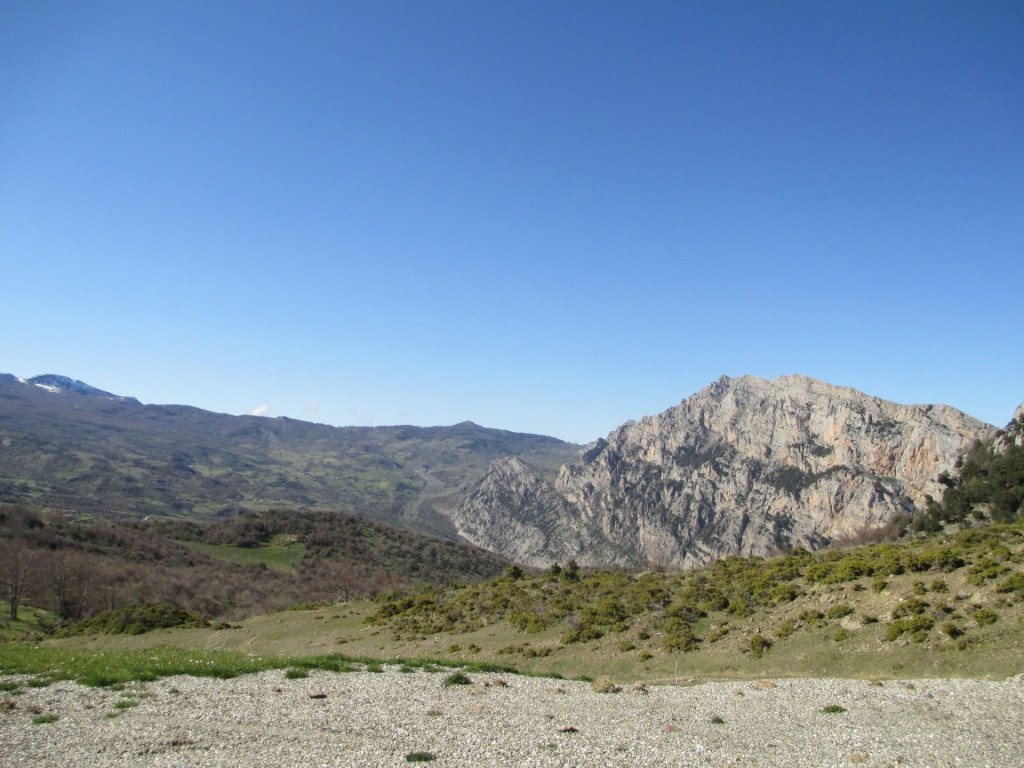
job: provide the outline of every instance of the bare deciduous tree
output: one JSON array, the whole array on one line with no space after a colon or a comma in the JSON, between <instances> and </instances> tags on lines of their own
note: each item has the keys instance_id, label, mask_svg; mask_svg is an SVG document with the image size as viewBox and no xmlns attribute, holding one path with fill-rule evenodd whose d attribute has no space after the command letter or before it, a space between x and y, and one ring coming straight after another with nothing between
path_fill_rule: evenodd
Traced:
<instances>
[{"instance_id":1,"label":"bare deciduous tree","mask_svg":"<svg viewBox=\"0 0 1024 768\"><path fill-rule=\"evenodd\" d=\"M95 574L95 568L87 556L68 550L59 550L44 557L43 571L47 589L54 601L55 611L61 619L82 619L86 604L91 595Z\"/></svg>"},{"instance_id":2,"label":"bare deciduous tree","mask_svg":"<svg viewBox=\"0 0 1024 768\"><path fill-rule=\"evenodd\" d=\"M19 609L29 586L29 581L32 575L38 553L19 540L13 539L0 543L0 584L6 592L10 611L9 615L12 620L18 620Z\"/></svg>"}]
</instances>

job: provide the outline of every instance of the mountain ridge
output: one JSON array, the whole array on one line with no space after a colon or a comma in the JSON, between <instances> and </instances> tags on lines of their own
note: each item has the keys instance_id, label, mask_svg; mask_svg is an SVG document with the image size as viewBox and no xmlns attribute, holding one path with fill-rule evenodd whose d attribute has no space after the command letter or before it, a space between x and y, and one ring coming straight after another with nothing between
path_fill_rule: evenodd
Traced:
<instances>
[{"instance_id":1,"label":"mountain ridge","mask_svg":"<svg viewBox=\"0 0 1024 768\"><path fill-rule=\"evenodd\" d=\"M721 378L667 411L625 424L585 448L581 460L564 465L553 482L531 476L527 466L499 459L488 474L441 510L465 539L518 561L542 567L575 558L582 565L611 564L628 567L701 565L728 554L762 554L796 545L814 549L864 528L880 526L898 514L914 515L943 490L937 475L952 470L958 457L975 441L994 433L995 428L947 406L904 406L797 374L770 381L751 376ZM513 539L505 534L508 526L519 530Z\"/></svg>"},{"instance_id":2,"label":"mountain ridge","mask_svg":"<svg viewBox=\"0 0 1024 768\"><path fill-rule=\"evenodd\" d=\"M220 414L185 405L146 405L89 387L47 389L11 375L0 376L0 501L73 509L84 513L136 517L155 514L206 520L244 510L277 507L337 509L416 529L453 536L443 520L434 519L424 506L414 519L405 519L405 510L425 489L434 495L452 491L480 475L494 458L521 454L551 474L579 448L552 437L520 434L464 422L448 427L336 427L292 419Z\"/></svg>"}]
</instances>

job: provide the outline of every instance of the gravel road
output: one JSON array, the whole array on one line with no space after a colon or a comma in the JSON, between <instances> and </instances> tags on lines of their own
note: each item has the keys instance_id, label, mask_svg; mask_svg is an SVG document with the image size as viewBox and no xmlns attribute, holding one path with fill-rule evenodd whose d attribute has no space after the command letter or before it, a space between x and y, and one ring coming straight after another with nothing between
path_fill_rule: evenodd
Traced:
<instances>
[{"instance_id":1,"label":"gravel road","mask_svg":"<svg viewBox=\"0 0 1024 768\"><path fill-rule=\"evenodd\" d=\"M287 679L282 670L224 680L178 677L130 685L121 691L90 688L67 682L0 695L0 767L27 766L230 766L295 767L318 766L403 766L413 763L418 752L435 756L430 765L440 768L731 766L990 766L1001 768L1024 765L1024 676L1001 682L964 680L866 681L806 679L707 683L689 687L661 686L597 694L588 683L492 674L471 674L473 685L444 687L445 674L404 673L390 667L381 673L311 673L307 678ZM32 723L48 715L58 717L52 722Z\"/></svg>"}]
</instances>

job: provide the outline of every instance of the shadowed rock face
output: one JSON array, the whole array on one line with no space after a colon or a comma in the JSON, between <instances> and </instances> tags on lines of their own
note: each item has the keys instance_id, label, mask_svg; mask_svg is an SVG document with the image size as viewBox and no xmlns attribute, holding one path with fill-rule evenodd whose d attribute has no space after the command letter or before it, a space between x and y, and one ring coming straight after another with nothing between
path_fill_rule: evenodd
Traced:
<instances>
[{"instance_id":1,"label":"shadowed rock face","mask_svg":"<svg viewBox=\"0 0 1024 768\"><path fill-rule=\"evenodd\" d=\"M564 465L553 482L543 482L528 466L513 458L496 461L485 476L441 509L465 539L523 563L542 566L575 558L581 565L696 566L728 554L759 555L796 545L815 549L838 537L883 524L896 513L913 513L943 490L936 478L942 471L954 472L956 459L977 440L992 435L994 428L947 406L904 406L798 375L769 381L752 377L722 378L668 411L626 424L587 448L579 462Z\"/></svg>"}]
</instances>

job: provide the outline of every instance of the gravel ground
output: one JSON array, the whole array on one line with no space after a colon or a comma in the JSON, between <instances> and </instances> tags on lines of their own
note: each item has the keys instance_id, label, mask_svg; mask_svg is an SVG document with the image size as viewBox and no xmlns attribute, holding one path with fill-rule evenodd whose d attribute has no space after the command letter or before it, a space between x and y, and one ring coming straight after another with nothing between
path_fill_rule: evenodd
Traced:
<instances>
[{"instance_id":1,"label":"gravel ground","mask_svg":"<svg viewBox=\"0 0 1024 768\"><path fill-rule=\"evenodd\" d=\"M443 686L445 674L403 673L391 668L382 673L313 673L291 681L280 670L226 680L177 677L130 685L123 690L94 689L67 682L0 696L0 766L169 766L404 766L415 753L431 753L436 767L744 766L1024 766L1024 675L1004 682L961 680L894 681L806 680L707 683L690 687L661 686L597 694L588 683L474 673L471 686ZM33 719L55 714L56 721L33 724ZM830 705L844 711L824 713Z\"/></svg>"}]
</instances>

